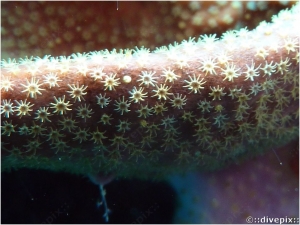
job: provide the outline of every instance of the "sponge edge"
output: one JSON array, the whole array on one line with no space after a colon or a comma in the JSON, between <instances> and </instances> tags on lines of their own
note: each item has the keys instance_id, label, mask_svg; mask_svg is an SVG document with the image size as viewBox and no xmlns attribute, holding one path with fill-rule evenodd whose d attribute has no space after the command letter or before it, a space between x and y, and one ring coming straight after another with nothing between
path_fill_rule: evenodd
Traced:
<instances>
[{"instance_id":1,"label":"sponge edge","mask_svg":"<svg viewBox=\"0 0 300 225\"><path fill-rule=\"evenodd\" d=\"M273 151L269 151L266 155L250 160L242 165L233 165L226 169L215 173L191 173L184 176L173 176L168 179L178 193L179 199L179 204L174 219L174 223L247 223L247 221L251 221L258 223L263 220L267 223L271 223L271 219L280 218L287 219L292 218L293 223L299 223L299 177L291 168L290 161L295 156L291 153L296 149L298 151L297 140L288 145L275 149L278 159Z\"/></svg>"}]
</instances>

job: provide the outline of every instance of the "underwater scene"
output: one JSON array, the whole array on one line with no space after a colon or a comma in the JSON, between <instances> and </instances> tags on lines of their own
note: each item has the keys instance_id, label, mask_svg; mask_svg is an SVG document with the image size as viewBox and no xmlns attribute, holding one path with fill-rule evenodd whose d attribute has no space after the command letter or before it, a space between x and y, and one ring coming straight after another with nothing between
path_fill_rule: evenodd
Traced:
<instances>
[{"instance_id":1,"label":"underwater scene","mask_svg":"<svg viewBox=\"0 0 300 225\"><path fill-rule=\"evenodd\" d=\"M124 1L91 2L87 1L49 2L1 2L1 223L61 223L170 224L215 224L299 224L299 41L300 7L297 1L174 1L168 2Z\"/></svg>"}]
</instances>

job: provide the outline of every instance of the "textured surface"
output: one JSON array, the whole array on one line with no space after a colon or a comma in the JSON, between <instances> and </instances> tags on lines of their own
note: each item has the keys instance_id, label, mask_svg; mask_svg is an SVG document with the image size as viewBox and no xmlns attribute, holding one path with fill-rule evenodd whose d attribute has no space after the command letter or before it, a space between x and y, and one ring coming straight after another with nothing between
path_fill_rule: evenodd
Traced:
<instances>
[{"instance_id":1,"label":"textured surface","mask_svg":"<svg viewBox=\"0 0 300 225\"><path fill-rule=\"evenodd\" d=\"M1 1L1 26L2 24L1 35L2 39L1 44L2 58L12 57L16 58L28 56L42 56L50 54L54 56L69 55L75 52L84 52L105 49L133 48L138 45L153 49L157 47L185 39L189 37L207 33L215 33L219 36L229 29L237 29L247 26L249 30L255 28L260 21L268 20L281 9L292 6L293 1L277 2L258 2L252 1L246 2L208 2L140 2L136 1L132 2L115 1L85 2L76 1L72 2L17 2Z\"/></svg>"},{"instance_id":2,"label":"textured surface","mask_svg":"<svg viewBox=\"0 0 300 225\"><path fill-rule=\"evenodd\" d=\"M70 55L75 52L93 51L97 49L130 48L143 45L153 50L158 46L179 41L190 36L196 36L196 42L199 34L208 33L217 33L217 38L228 29L238 29L246 25L250 31L257 26L257 22L264 20L270 21L270 17L283 7L280 2L254 2L242 3L243 7L235 11L239 14L234 16L232 24L222 24L221 9L226 9L227 6L221 7L214 3L203 3L199 9L197 2L171 3L167 7L162 5L170 3L156 3L163 6L153 5L136 7L132 5L126 6L119 2L119 10L116 12L116 2L106 3L111 4L110 8L105 8L109 15L100 12L99 7L89 6L86 2L81 4L64 6L65 3L54 3L66 9L60 11L60 17L56 11L51 13L51 2L35 3L1 2L2 24L1 36L2 58L15 57L15 58L33 55L42 57L49 54L53 56ZM185 210L182 214L178 211L175 217L175 221L192 223L209 222L230 223L245 222L245 217L249 215L255 216L259 215L280 216L294 216L294 212L299 212L299 207L294 200L299 198L295 185L295 180L292 176L293 172L285 167L279 166L276 156L272 151L265 159L257 158L244 165L235 166L208 175L198 174L190 179L181 180L179 195L182 202ZM57 182L59 178L55 176L50 177L48 172L41 175L50 185L39 176L38 181L31 181L32 176L28 178L19 170L18 179L22 184L7 183L11 194L3 190L2 196L8 197L9 205L2 205L2 219L12 213L12 218L16 218L16 207L22 198L29 202L31 206L35 207L32 212L27 211L28 207L19 211L18 215L22 215L31 222L39 217L42 221L54 218L54 222L58 222L51 212L64 206L61 200L67 199L71 210L64 211L64 215L59 218L65 222L74 222L74 220L92 223L98 223L102 216L94 207L96 198L99 194L97 187L93 185L84 191L76 189L77 183L71 183L70 176L63 177L64 183L68 188L64 188L61 182ZM4 169L24 167L44 168L54 170L67 170L74 173L90 171L90 169L78 168L81 164L78 158L82 156L86 157L88 149L81 149L80 153L72 151L68 148L65 153L70 154L70 158L74 157L70 164L56 163L60 156L61 151L57 157L43 158L46 149L53 146L46 136L51 132L49 121L43 122L35 119L35 124L42 125L47 128L42 135L34 138L32 134L22 136L26 139L44 141L35 154L39 157L32 156L33 151L27 152L27 142L22 139L16 139L15 135L8 136L2 132L2 139L7 139L2 145L7 152L2 151L6 164ZM147 211L152 204L145 204L145 208L141 208L130 199L124 199L126 185L117 182L106 187L109 207L113 210L110 220L117 221L117 209L120 205L124 213L123 207L133 209L117 222L121 223L125 221L132 222L131 218L138 219L143 209ZM285 149L285 154L275 149L281 160L287 165L284 160L287 156L292 158L293 171L297 171L299 167L298 155L291 156L291 149ZM291 79L285 74L286 83L283 88L288 88L294 85L296 101L293 97L288 100L290 104L298 101L297 86L298 77ZM136 182L130 181L130 190L135 190L134 196L139 200L149 196L149 189L142 196L137 192L142 188ZM19 80L13 75L9 76L15 86L21 87L20 92L26 88L19 83L26 85L26 77L31 80L30 73ZM14 123L19 125L13 129L18 133L23 124L19 124L19 118L11 115L8 119L3 112L1 120ZM207 94L210 90L209 85L214 86L227 83L222 81L212 80L211 84L205 83L205 89L200 91ZM144 222L152 223L156 222L163 223L165 219L159 220L160 215L152 214ZM101 24L96 22L95 17L106 16L104 21L109 21L109 26L97 26L95 32L95 25ZM191 159L198 150L204 151L203 146L197 146L196 149L190 149L188 157L192 164L196 159ZM214 25L213 19L218 19L217 27L212 27L208 24L195 25L202 20L198 15L206 17L202 22L210 21ZM298 126L297 109L296 113L291 115L292 121L288 117L284 119L290 122L290 126ZM183 170L185 164L177 162L171 165L170 171ZM62 139L72 143L75 134L71 134L67 131L60 131L65 135ZM261 152L266 147L268 143L262 142L266 144L255 148L248 148L251 153ZM44 97L49 90L49 85L42 84L41 88L46 89L41 91L42 95L37 95L37 99ZM21 96L17 101L26 99L26 92L20 94L13 85L15 96ZM270 141L275 147L277 143L272 136L273 130L265 141ZM280 118L285 115L289 115L289 111L285 111L284 106L284 113L278 115L271 110L267 111ZM66 99L73 105L75 100L66 92ZM274 58L275 49L265 58L270 61ZM162 22L160 18L167 18L171 23L171 27ZM291 56L299 59L298 50L290 52ZM59 85L65 87L65 91L69 91L70 87L60 80ZM244 60L244 52L237 51L239 60ZM55 191L54 196L58 196L58 203L48 196ZM88 204L93 210L85 214L84 209ZM37 106L33 106L32 116L36 118ZM11 145L21 146L19 150L11 151ZM33 125L29 117L26 124L31 130ZM53 116L49 117L53 127L57 125ZM166 12L160 17L155 19L153 15L158 15L161 10ZM222 101L233 101L225 95L221 97ZM34 105L36 100L28 95L27 99ZM262 77L254 77L255 83L263 81ZM275 138L282 138L281 133L287 131L282 129L276 131L281 134ZM85 101L81 99L83 104L91 100L84 95ZM103 91L103 83L99 82L99 90ZM81 16L84 11L88 12L83 20ZM137 164L132 164L136 167L143 162L139 159ZM232 198L233 190L239 197ZM41 76L39 84L43 83L45 78ZM259 44L262 39L258 38L254 44ZM208 95L207 100L214 102L212 97ZM53 114L54 109L48 108L49 113ZM53 86L50 91L59 92ZM73 145L81 145L76 139ZM202 76L202 78L209 79L210 75ZM109 37L103 38L105 33L109 33ZM179 70L178 65L174 64L174 69ZM157 198L164 199L166 193ZM121 22L113 23L111 18ZM283 39L286 33L279 33ZM73 119L80 119L74 113ZM277 122L274 129L278 127L281 122ZM286 29L293 29L286 24L285 24ZM247 196L251 192L251 202ZM272 100L274 99L273 92L270 92ZM17 194L24 192L25 197ZM233 14L229 10L227 14L232 16ZM132 31L137 34L130 37ZM241 86L247 93L247 87ZM177 150L170 154L179 154ZM92 8L93 15L87 8ZM292 58L288 63L295 63ZM189 127L193 132L196 127ZM116 89L124 88L123 84ZM114 109L113 100L110 106ZM10 173L9 176L13 176L17 173ZM228 89L224 88L224 92L228 93ZM247 146L247 142L243 139L243 143ZM137 175L130 172L131 177ZM36 199L32 202L31 195ZM18 105L13 100L13 106ZM172 108L171 104L167 103L168 107ZM115 195L113 185L117 190ZM76 111L74 104L71 108ZM240 72L246 70L244 66ZM241 76L245 80L245 73ZM83 199L82 203L76 199ZM160 210L164 206L159 204ZM38 213L40 209L45 213ZM35 15L42 16L36 19ZM202 66L201 60L197 63ZM197 117L202 115L201 110ZM71 27L66 26L67 21ZM212 109L210 117L214 114ZM54 98L49 99L54 103ZM123 161L129 166L128 161ZM154 190L159 195L159 190ZM283 50L281 44L279 50ZM76 81L72 82L76 87ZM295 151L298 152L298 144ZM251 174L251 180L247 178ZM202 201L204 195L206 201ZM163 115L169 114L170 110ZM69 134L71 139L66 138ZM152 98L148 96L147 101ZM93 99L95 105L97 100ZM71 115L69 110L67 116ZM274 61L273 65L279 62ZM259 68L260 73L264 72ZM25 23L30 26L25 27ZM270 107L277 106L271 104ZM250 184L245 187L245 183ZM47 197L51 201L46 201ZM201 218L196 216L201 214ZM133 18L130 22L129 17ZM59 128L63 127L60 123ZM23 116L21 120L27 117ZM36 195L41 193L40 197ZM21 219L20 223L25 221ZM147 17L144 15L148 12ZM5 157L10 154L9 158ZM211 11L207 10L211 7ZM163 129L163 126L158 126Z\"/></svg>"},{"instance_id":3,"label":"textured surface","mask_svg":"<svg viewBox=\"0 0 300 225\"><path fill-rule=\"evenodd\" d=\"M54 170L64 170L75 173L113 172L120 176L156 177L163 178L167 173L188 170L211 170L265 151L271 147L285 143L298 135L299 55L299 38L297 32L297 14L299 9L295 7L291 13L287 10L272 18L273 23L262 23L253 31L242 29L238 31L228 31L218 40L215 35L203 35L198 39L191 38L181 43L158 48L150 54L149 49L143 47L132 50L95 51L88 53L74 53L69 57L27 57L19 60L11 59L2 61L1 103L2 123L2 142L4 159L2 165L4 169L23 167L44 168Z\"/></svg>"}]
</instances>

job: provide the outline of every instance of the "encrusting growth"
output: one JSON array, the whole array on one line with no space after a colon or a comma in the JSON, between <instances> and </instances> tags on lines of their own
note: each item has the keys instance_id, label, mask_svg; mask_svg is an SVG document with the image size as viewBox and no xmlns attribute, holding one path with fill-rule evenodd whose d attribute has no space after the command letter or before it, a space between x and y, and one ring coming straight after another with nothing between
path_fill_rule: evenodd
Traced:
<instances>
[{"instance_id":1,"label":"encrusting growth","mask_svg":"<svg viewBox=\"0 0 300 225\"><path fill-rule=\"evenodd\" d=\"M144 47L131 50L96 51L88 53L77 53L70 56L50 57L27 57L18 61L14 59L2 60L1 74L2 156L2 169L23 167L48 168L86 174L95 174L99 172L113 173L119 176L148 177L162 178L171 172L193 169L211 170L249 156L255 155L276 144L283 144L298 135L299 93L299 42L298 25L299 3L291 9L283 11L272 18L272 23L263 22L254 30L227 31L219 39L214 35L201 35L198 40L194 38L166 47L161 47L152 52ZM18 154L12 153L15 148L20 149Z\"/></svg>"}]
</instances>

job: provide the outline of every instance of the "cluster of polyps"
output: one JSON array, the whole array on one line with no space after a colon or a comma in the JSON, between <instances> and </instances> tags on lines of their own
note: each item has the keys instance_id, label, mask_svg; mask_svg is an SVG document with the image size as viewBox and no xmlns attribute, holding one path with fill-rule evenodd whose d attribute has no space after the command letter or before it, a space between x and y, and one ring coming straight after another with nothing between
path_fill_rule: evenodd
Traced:
<instances>
[{"instance_id":1,"label":"cluster of polyps","mask_svg":"<svg viewBox=\"0 0 300 225\"><path fill-rule=\"evenodd\" d=\"M45 166L55 166L62 169L71 169L68 163L75 162L78 172L118 170L123 176L134 173L132 169L139 166L144 173L168 171L179 163L183 166L195 168L200 166L215 167L215 162L224 162L236 158L250 149L263 145L271 145L265 139L281 141L288 139L297 133L296 121L298 114L299 37L292 28L296 26L294 13L299 9L295 8L288 12L273 18L274 24L263 24L254 31L230 32L223 35L221 41L212 36L202 36L199 42L190 39L182 44L161 48L151 53L145 48L123 51L103 51L72 55L68 57L62 56L58 58L48 56L22 59L18 62L14 59L2 60L2 80L1 84L2 96L1 110L2 118L2 146L8 155L9 163L23 161L13 166L24 166L41 161L45 162ZM282 20L289 24L289 29L282 25ZM257 39L262 39L262 43L257 43Z\"/></svg>"}]
</instances>

